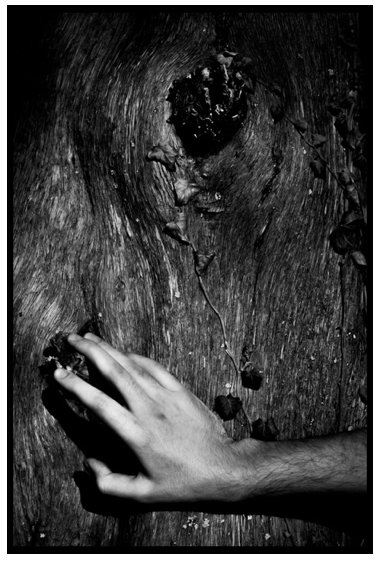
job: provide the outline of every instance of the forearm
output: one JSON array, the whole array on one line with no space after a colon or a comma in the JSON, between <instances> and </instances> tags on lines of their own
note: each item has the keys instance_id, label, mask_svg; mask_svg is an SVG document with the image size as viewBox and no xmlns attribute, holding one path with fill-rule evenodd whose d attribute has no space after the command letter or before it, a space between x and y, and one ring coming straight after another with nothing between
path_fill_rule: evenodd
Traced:
<instances>
[{"instance_id":1,"label":"forearm","mask_svg":"<svg viewBox=\"0 0 379 562\"><path fill-rule=\"evenodd\" d=\"M240 442L241 452L241 472L240 476L241 486L241 500L246 500L305 494L361 494L366 492L366 438L366 431L362 430L350 433L343 433L333 436L303 440L276 442L262 442L258 445L253 440L245 440Z\"/></svg>"}]
</instances>

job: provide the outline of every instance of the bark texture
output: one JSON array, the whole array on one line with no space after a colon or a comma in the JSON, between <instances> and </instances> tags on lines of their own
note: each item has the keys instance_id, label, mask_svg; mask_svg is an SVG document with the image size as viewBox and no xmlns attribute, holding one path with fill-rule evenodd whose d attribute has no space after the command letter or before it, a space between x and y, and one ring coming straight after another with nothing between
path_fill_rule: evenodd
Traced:
<instances>
[{"instance_id":1,"label":"bark texture","mask_svg":"<svg viewBox=\"0 0 379 562\"><path fill-rule=\"evenodd\" d=\"M46 384L38 369L49 339L60 331L75 331L90 318L97 318L100 334L115 347L150 356L163 364L211 408L217 395L228 393L225 384L232 384L232 394L240 396L248 421L273 419L282 439L316 436L366 426L366 408L357 394L366 377L366 343L362 278L350 261L342 267L328 240L344 210L343 192L329 173L324 180L315 178L309 166L310 150L286 118L274 123L269 110L275 100L273 84L279 84L286 96L286 116L305 118L312 130L327 137L325 153L332 169L339 170L346 166L346 154L326 106L329 97L345 93L360 53L340 41L339 36L360 35L358 13L330 12L283 13L162 12L146 10L135 13L57 13L41 18L40 61L22 71L26 77L37 73L38 88L18 93L14 151L14 546L153 547L157 546L340 547L359 548L363 539L314 522L256 514L248 515L158 512L117 517L84 510L73 474L81 470L82 454L40 398ZM250 97L248 117L231 142L216 155L209 158L205 189L185 207L189 235L199 250L217 253L203 281L223 318L229 342L240 368L247 360L264 372L259 391L244 389L223 349L220 325L199 288L191 251L162 232L165 224L175 218L174 181L188 178L193 162L183 155L173 173L157 162L146 162L146 154L153 146L166 141L178 149L181 143L169 122L170 104L165 100L173 80L204 64L221 43L249 58L258 82ZM235 439L248 435L248 423L242 416L224 424ZM274 175L273 147L280 148L284 157L278 174ZM188 524L188 516L196 516L197 527ZM18 54L28 65L28 52ZM17 86L28 88L27 79Z\"/></svg>"}]
</instances>

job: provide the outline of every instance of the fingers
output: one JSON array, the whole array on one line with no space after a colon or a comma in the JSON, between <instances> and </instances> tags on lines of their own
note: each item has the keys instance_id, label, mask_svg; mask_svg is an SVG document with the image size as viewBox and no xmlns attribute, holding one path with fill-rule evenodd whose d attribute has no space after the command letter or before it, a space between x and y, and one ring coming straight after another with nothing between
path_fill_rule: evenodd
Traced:
<instances>
[{"instance_id":1,"label":"fingers","mask_svg":"<svg viewBox=\"0 0 379 562\"><path fill-rule=\"evenodd\" d=\"M148 372L163 386L168 389L172 391L178 391L184 389L183 385L161 365L157 362L153 360L143 356L132 353L128 353L128 357L133 361L140 367Z\"/></svg>"},{"instance_id":2,"label":"fingers","mask_svg":"<svg viewBox=\"0 0 379 562\"><path fill-rule=\"evenodd\" d=\"M173 376L161 365L157 362L151 359L132 353L123 354L115 349L99 337L90 333L86 333L84 338L96 343L130 372L137 376L137 380L142 376L141 369L146 372L157 382L162 386L173 391L184 389L180 382ZM136 374L136 366L140 368Z\"/></svg>"},{"instance_id":3,"label":"fingers","mask_svg":"<svg viewBox=\"0 0 379 562\"><path fill-rule=\"evenodd\" d=\"M135 449L141 448L144 444L143 437L143 431L133 414L107 395L86 382L79 377L72 373L59 368L54 374L55 380L64 388L71 393L93 412L130 446Z\"/></svg>"},{"instance_id":4,"label":"fingers","mask_svg":"<svg viewBox=\"0 0 379 562\"><path fill-rule=\"evenodd\" d=\"M93 341L88 338L83 338L75 334L70 334L67 341L77 350L88 358L104 376L108 380L122 393L128 403L133 402L141 398L141 390L135 380L125 372L125 366L122 365L103 348Z\"/></svg>"},{"instance_id":5,"label":"fingers","mask_svg":"<svg viewBox=\"0 0 379 562\"><path fill-rule=\"evenodd\" d=\"M88 458L87 457L86 462L92 471L96 478L99 478L104 477L112 473L111 469L104 463L97 459L93 458Z\"/></svg>"},{"instance_id":6,"label":"fingers","mask_svg":"<svg viewBox=\"0 0 379 562\"><path fill-rule=\"evenodd\" d=\"M98 488L104 494L117 497L142 501L149 501L149 494L152 487L152 483L148 478L141 474L137 476L130 476L122 474L114 473L102 462L93 458L88 458L87 462L95 477Z\"/></svg>"},{"instance_id":7,"label":"fingers","mask_svg":"<svg viewBox=\"0 0 379 562\"><path fill-rule=\"evenodd\" d=\"M86 333L84 338L95 343L126 369L130 376L134 379L136 383L144 389L150 396L154 396L154 389L162 388L158 381L154 378L146 371L142 369L135 362L130 359L129 354L122 353L103 340L99 337L90 333Z\"/></svg>"}]
</instances>

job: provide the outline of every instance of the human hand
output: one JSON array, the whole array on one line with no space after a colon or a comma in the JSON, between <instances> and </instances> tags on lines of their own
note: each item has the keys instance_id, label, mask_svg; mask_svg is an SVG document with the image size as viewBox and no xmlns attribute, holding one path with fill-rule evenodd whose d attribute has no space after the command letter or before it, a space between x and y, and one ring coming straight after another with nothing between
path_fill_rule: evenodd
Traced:
<instances>
[{"instance_id":1,"label":"human hand","mask_svg":"<svg viewBox=\"0 0 379 562\"><path fill-rule=\"evenodd\" d=\"M92 333L83 337L73 334L68 339L69 343L92 362L104 378L116 388L125 405L118 402L72 373L61 369L55 370L55 379L65 389L71 393L102 420L136 453L145 471L135 476L111 472L110 468L97 459L89 458L88 463L95 476L98 488L104 494L133 500L143 503L155 503L230 502L239 501L243 492L241 488L243 452L239 444L227 436L220 419L156 361L134 354L123 354Z\"/></svg>"}]
</instances>

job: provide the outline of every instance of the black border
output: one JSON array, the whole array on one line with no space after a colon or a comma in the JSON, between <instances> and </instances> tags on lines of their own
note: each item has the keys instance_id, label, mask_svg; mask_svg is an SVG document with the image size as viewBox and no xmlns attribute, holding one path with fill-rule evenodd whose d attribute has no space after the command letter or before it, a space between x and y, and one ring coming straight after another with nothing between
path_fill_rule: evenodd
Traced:
<instances>
[{"instance_id":1,"label":"black border","mask_svg":"<svg viewBox=\"0 0 379 562\"><path fill-rule=\"evenodd\" d=\"M120 549L111 547L96 548L88 547L23 547L13 546L13 489L12 485L13 475L13 391L12 384L13 360L13 343L8 336L8 390L7 394L8 418L8 431L7 452L8 456L7 479L8 488L7 507L7 554L124 554L128 553L145 554L207 553L222 554L227 553L240 554L244 553L279 554L364 554L373 552L373 530L372 526L373 498L373 317L373 192L368 189L368 226L369 260L367 284L368 307L367 326L367 363L368 385L367 419L368 447L367 457L368 463L368 492L367 499L371 515L371 529L365 549L354 550L342 548L297 548L267 547L261 548L245 547L128 547ZM362 35L361 49L366 61L367 70L371 69L366 85L367 104L373 109L373 5L232 5L200 5L177 5L133 4L128 6L110 5L98 5L94 6L82 5L17 5L7 6L7 21L8 43L7 64L9 109L14 110L12 84L17 83L17 70L12 63L12 43L10 39L18 34L17 25L21 12L31 25L42 16L54 17L62 13L110 13L143 12L148 8L150 12L267 12L289 13L294 12L354 12L359 13L363 27L372 32ZM8 325L13 325L12 240L9 235L7 240L8 258L8 288L7 309ZM12 182L12 153L8 149L8 225L13 225ZM368 166L368 186L373 185L373 151L371 147L371 161ZM12 120L8 127L8 146L12 148L13 142ZM366 133L372 148L373 127Z\"/></svg>"}]
</instances>

